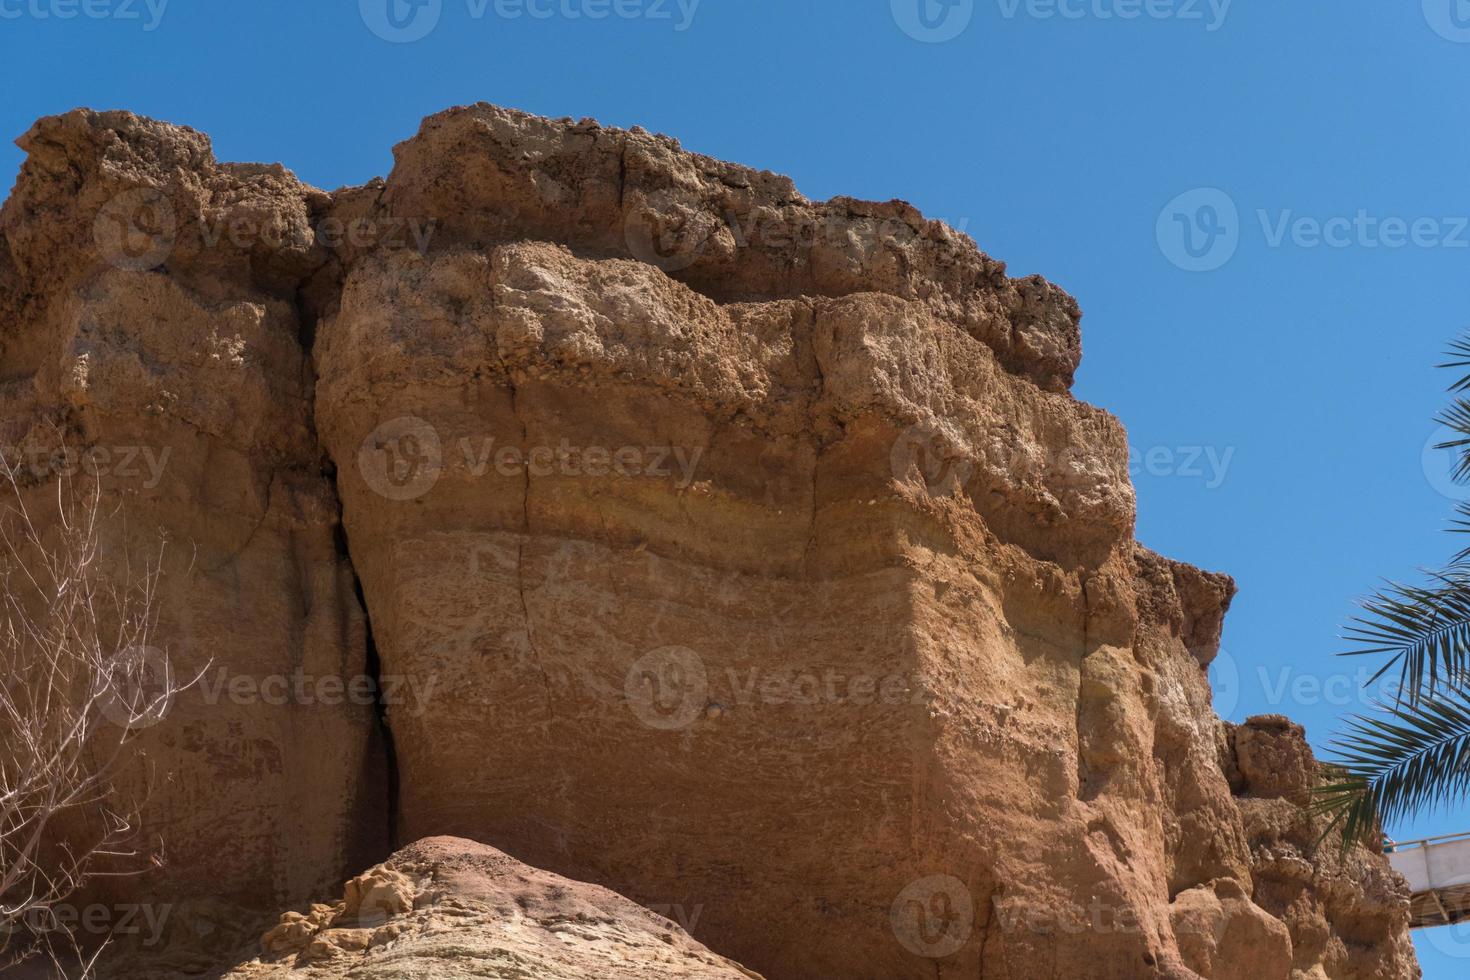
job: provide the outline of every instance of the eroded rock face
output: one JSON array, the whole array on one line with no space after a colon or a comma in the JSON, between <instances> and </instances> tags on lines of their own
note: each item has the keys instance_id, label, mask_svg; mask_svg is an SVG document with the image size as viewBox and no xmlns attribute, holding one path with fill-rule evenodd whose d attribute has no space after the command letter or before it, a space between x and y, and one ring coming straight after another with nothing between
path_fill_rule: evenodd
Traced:
<instances>
[{"instance_id":1,"label":"eroded rock face","mask_svg":"<svg viewBox=\"0 0 1470 980\"><path fill-rule=\"evenodd\" d=\"M301 900L381 853L387 842L383 752L371 702L330 704L270 696L273 679L361 675L367 666L366 629L350 564L338 546L338 502L313 426L313 374L301 344L304 285L328 257L312 243L312 208L327 201L281 168L216 164L202 134L126 114L79 112L41 120L19 143L30 154L1 215L0 444L26 488L38 519L45 519L62 473L82 488L97 474L103 496L105 560L139 567L163 554L156 655L171 662L176 680L200 679L154 724L130 736L137 761L121 788L143 805L139 839L162 867L105 864L97 870L150 872L140 878L98 878L85 902L155 901L168 907L177 947L251 925L242 921L265 904ZM276 241L212 235L232 221L278 231Z\"/></svg>"},{"instance_id":2,"label":"eroded rock face","mask_svg":"<svg viewBox=\"0 0 1470 980\"><path fill-rule=\"evenodd\" d=\"M970 240L899 201L882 204L843 198L816 204L800 195L789 178L686 152L669 137L604 128L591 121L553 121L482 104L440 113L425 120L418 135L395 149L396 168L375 200L392 216L436 220L435 243L447 246L530 240L562 243L583 256L634 258L651 263L721 303L878 292L922 303L987 345L1005 365L1051 390L1066 390L1080 359L1079 310L1073 299L1039 277L1008 279L1003 265L978 251Z\"/></svg>"},{"instance_id":3,"label":"eroded rock face","mask_svg":"<svg viewBox=\"0 0 1470 980\"><path fill-rule=\"evenodd\" d=\"M222 980L287 980L340 977L409 978L558 978L562 980L710 980L760 977L700 946L676 923L596 885L568 880L527 866L492 848L466 840L443 837L422 840L392 856L388 861L347 882L340 902L314 905L309 913L289 912L261 939L262 955L227 972Z\"/></svg>"},{"instance_id":4,"label":"eroded rock face","mask_svg":"<svg viewBox=\"0 0 1470 980\"><path fill-rule=\"evenodd\" d=\"M1300 726L1277 714L1251 718L1242 726L1229 726L1228 736L1234 759L1232 775L1251 853L1255 902L1290 927L1293 977L1386 978L1417 975L1413 950L1402 922L1410 896L1406 884L1379 855L1357 847L1343 854L1335 834L1322 841L1319 826L1301 809L1321 775Z\"/></svg>"},{"instance_id":5,"label":"eroded rock face","mask_svg":"<svg viewBox=\"0 0 1470 980\"><path fill-rule=\"evenodd\" d=\"M124 115L75 114L38 124L31 163L5 213L0 283L21 327L5 334L5 379L141 432L192 432L181 487L233 475L236 497L173 489L167 512L196 538L231 520L254 530L220 555L237 595L282 602L244 614L258 658L293 664L299 636L345 672L369 658L350 578L361 579L390 730L397 840L449 835L485 842L547 871L597 883L682 920L703 944L771 977L1414 976L1404 914L1382 856L1354 851L1351 872L1331 870L1307 845L1295 790L1312 763L1260 725L1228 733L1211 711L1206 676L1234 584L1139 547L1123 427L1066 393L1079 356L1077 304L1041 279L1014 280L965 238L900 203L806 202L786 179L685 153L671 139L474 105L429 118L386 180L325 196L277 168L216 166L199 135ZM317 836L294 851L293 905L305 880L341 880L344 845L391 823L360 809L389 748L374 744L371 710L341 710L334 730L279 749L284 760L340 739L349 764L312 774ZM166 188L175 228L124 226L124 255L92 220L131 181ZM266 950L319 942L332 910L283 923ZM212 234L200 216L234 215L273 234ZM355 934L331 945L355 957L398 947ZM286 725L329 716L292 704L269 716ZM283 830L252 814L237 821L264 841ZM75 172L93 175L67 195L45 189ZM213 881L220 872L188 862L177 873ZM244 738L271 723L230 715ZM1348 886L1348 874L1378 875L1383 887ZM291 606L304 581L333 583ZM94 358L54 352L85 341ZM259 872L228 867L230 887Z\"/></svg>"}]
</instances>

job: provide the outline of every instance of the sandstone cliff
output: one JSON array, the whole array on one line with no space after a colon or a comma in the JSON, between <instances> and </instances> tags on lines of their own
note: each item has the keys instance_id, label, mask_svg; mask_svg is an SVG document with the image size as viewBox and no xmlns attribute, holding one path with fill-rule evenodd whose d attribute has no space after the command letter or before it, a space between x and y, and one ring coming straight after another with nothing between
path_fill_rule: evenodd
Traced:
<instances>
[{"instance_id":1,"label":"sandstone cliff","mask_svg":"<svg viewBox=\"0 0 1470 980\"><path fill-rule=\"evenodd\" d=\"M246 679L311 676L278 703L190 691L141 741L172 777L147 803L173 858L166 871L127 887L188 906L172 949L221 948L194 925L243 934L274 911L324 897L395 845L444 834L489 844L538 868L608 887L649 908L700 910L689 931L707 947L769 977L1414 977L1403 890L1378 855L1321 848L1299 805L1311 765L1280 775L1262 753L1309 758L1300 734L1264 723L1229 732L1212 714L1205 676L1234 584L1139 547L1123 427L1067 393L1080 353L1077 304L1041 278L1014 279L966 238L899 202L806 201L787 179L694 155L665 138L478 105L441 112L399 148L388 180L326 195L277 167L217 164L201 134L119 113L76 112L43 120L21 141L29 159L0 217L0 391L11 446L62 439L114 453L101 475L140 527L163 526L187 561L167 575L169 657ZM119 446L169 454L156 481L118 471ZM377 698L323 697L320 680L371 677Z\"/></svg>"}]
</instances>

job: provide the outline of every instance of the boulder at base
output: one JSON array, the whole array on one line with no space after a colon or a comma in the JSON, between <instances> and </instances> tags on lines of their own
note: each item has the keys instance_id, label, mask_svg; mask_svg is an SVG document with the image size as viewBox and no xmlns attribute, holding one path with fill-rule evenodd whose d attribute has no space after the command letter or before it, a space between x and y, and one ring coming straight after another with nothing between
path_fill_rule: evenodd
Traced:
<instances>
[{"instance_id":1,"label":"boulder at base","mask_svg":"<svg viewBox=\"0 0 1470 980\"><path fill-rule=\"evenodd\" d=\"M599 886L578 882L530 867L489 846L450 836L419 840L345 885L343 897L331 905L314 904L308 912L288 912L261 940L260 956L225 973L224 980L279 980L335 977L428 980L432 978L518 978L544 980L647 980L756 978L760 976L708 951L675 922Z\"/></svg>"}]
</instances>

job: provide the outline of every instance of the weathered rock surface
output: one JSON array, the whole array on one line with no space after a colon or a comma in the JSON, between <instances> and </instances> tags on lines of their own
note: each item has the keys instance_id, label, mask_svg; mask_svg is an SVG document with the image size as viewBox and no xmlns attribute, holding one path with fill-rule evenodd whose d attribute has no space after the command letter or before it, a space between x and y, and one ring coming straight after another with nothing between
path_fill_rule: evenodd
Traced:
<instances>
[{"instance_id":1,"label":"weathered rock surface","mask_svg":"<svg viewBox=\"0 0 1470 980\"><path fill-rule=\"evenodd\" d=\"M1293 979L1327 977L1384 978L1416 975L1414 955L1402 918L1410 896L1405 882L1388 868L1381 856L1356 847L1343 855L1335 835L1322 842L1319 826L1301 809L1322 774L1307 745L1303 728L1276 714L1251 718L1243 726L1228 726L1228 738L1235 759L1231 774L1251 851L1255 902L1287 925L1291 938Z\"/></svg>"},{"instance_id":2,"label":"weathered rock surface","mask_svg":"<svg viewBox=\"0 0 1470 980\"><path fill-rule=\"evenodd\" d=\"M486 845L452 838L430 838L405 848L383 864L347 882L341 902L313 906L309 913L289 912L261 941L263 955L228 972L223 980L310 980L335 977L410 978L536 978L540 980L666 980L760 977L705 949L674 922L598 886L572 881L529 867Z\"/></svg>"},{"instance_id":3,"label":"weathered rock surface","mask_svg":"<svg viewBox=\"0 0 1470 980\"><path fill-rule=\"evenodd\" d=\"M481 841L553 873L606 886L648 907L680 910L701 943L770 977L1414 977L1402 899L1381 855L1355 850L1344 870L1318 854L1296 794L1311 757L1258 724L1229 733L1211 712L1206 676L1234 584L1139 547L1122 425L1066 393L1080 353L1077 304L1041 279L1014 280L968 240L900 203L806 202L787 179L688 154L670 139L476 105L428 118L385 181L323 195L278 168L215 165L201 135L123 114L75 113L37 124L26 170L0 221L3 389L30 413L77 411L83 439L184 440L155 503L189 545L209 549L229 615L205 592L213 654L254 673L310 662L321 673L373 670L381 681L391 745L376 745L371 708L290 704L166 719L155 736L199 751L168 757L192 781L224 772L236 809L189 824L196 851L174 865L179 883L278 899L256 910L300 904L386 852L349 864L346 852L395 827L398 842L444 834ZM272 746L284 782L260 782L210 743L211 723ZM147 223L125 208L119 234L94 228L113 196L153 187ZM303 918L266 944L326 941L354 957L400 954L349 949ZM238 834L261 843L241 862L202 860ZM499 943L493 916L445 943ZM393 967L439 956L429 929ZM313 807L305 836L284 824L304 793ZM388 797L373 773L391 761L393 814L373 815ZM372 656L352 588L355 571L371 622ZM269 840L290 841L289 857L261 857Z\"/></svg>"},{"instance_id":4,"label":"weathered rock surface","mask_svg":"<svg viewBox=\"0 0 1470 980\"><path fill-rule=\"evenodd\" d=\"M136 901L140 893L167 897L181 946L191 924L213 934L242 919L241 910L300 900L381 854L387 842L383 759L372 703L320 704L260 695L260 685L295 675L349 677L367 670L365 624L350 564L337 545L338 503L313 427L313 379L303 346L300 288L327 255L296 240L311 240L312 206L327 201L281 168L215 164L202 134L121 113L76 112L41 120L19 142L30 154L0 217L0 446L34 492L32 504L42 515L63 472L79 485L98 474L107 513L126 508L105 527L104 556L140 567L165 547L157 640L180 682L202 674L159 723L131 735L138 759L124 790L142 800L144 854L161 838L163 867L144 878L98 879L91 901ZM282 231L279 246L211 234L239 220ZM124 863L101 870L140 870Z\"/></svg>"}]
</instances>

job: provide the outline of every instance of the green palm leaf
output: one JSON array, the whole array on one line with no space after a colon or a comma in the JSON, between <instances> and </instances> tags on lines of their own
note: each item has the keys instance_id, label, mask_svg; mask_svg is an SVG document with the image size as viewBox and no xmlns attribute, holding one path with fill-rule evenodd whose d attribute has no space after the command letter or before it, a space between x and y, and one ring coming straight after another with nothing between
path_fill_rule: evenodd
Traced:
<instances>
[{"instance_id":1,"label":"green palm leaf","mask_svg":"<svg viewBox=\"0 0 1470 980\"><path fill-rule=\"evenodd\" d=\"M1436 692L1448 679L1470 677L1470 566L1457 564L1444 571L1430 573L1431 583L1424 587L1391 582L1385 591L1363 602L1364 615L1354 618L1344 632L1344 638L1358 647L1345 655L1390 654L1386 662L1370 679L1371 684L1397 665L1399 669L1399 700L1412 704L1422 697Z\"/></svg>"},{"instance_id":2,"label":"green palm leaf","mask_svg":"<svg viewBox=\"0 0 1470 980\"><path fill-rule=\"evenodd\" d=\"M1338 757L1328 763L1332 775L1318 790L1314 810L1332 815L1327 831L1342 824L1344 848L1354 840L1366 840L1385 823L1470 796L1470 546L1459 552L1448 570L1430 573L1425 586L1390 583L1378 594L1362 603L1364 614L1352 620L1343 637L1358 648L1344 655L1388 654L1387 660L1370 680L1372 684L1397 665L1400 683L1392 704L1381 705L1375 715L1357 716L1330 746ZM1470 397L1461 396L1435 419L1456 436L1435 446L1458 452L1453 479L1470 483ZM1470 336L1469 332L1451 344L1442 367L1464 372L1450 388L1453 393L1470 393ZM1470 502L1459 504L1450 531L1470 534Z\"/></svg>"},{"instance_id":3,"label":"green palm leaf","mask_svg":"<svg viewBox=\"0 0 1470 980\"><path fill-rule=\"evenodd\" d=\"M1318 790L1313 810L1334 814L1327 831L1341 824L1345 843L1368 840L1380 826L1415 813L1428 812L1470 797L1470 692L1461 684L1440 693L1425 695L1412 704L1401 702L1394 706L1381 706L1376 715L1354 717L1345 732L1330 744L1336 758L1328 760L1334 775Z\"/></svg>"},{"instance_id":4,"label":"green palm leaf","mask_svg":"<svg viewBox=\"0 0 1470 980\"><path fill-rule=\"evenodd\" d=\"M1451 343L1446 355L1450 360L1439 365L1440 368L1465 369L1470 369L1470 334L1468 334ZM1470 390L1470 373L1467 373L1451 386L1450 391L1461 391Z\"/></svg>"},{"instance_id":5,"label":"green palm leaf","mask_svg":"<svg viewBox=\"0 0 1470 980\"><path fill-rule=\"evenodd\" d=\"M1470 501L1461 501L1456 508L1456 516L1451 520L1449 530L1454 533L1470 533ZM1470 547L1466 547L1456 554L1453 561L1456 565L1470 562Z\"/></svg>"}]
</instances>

